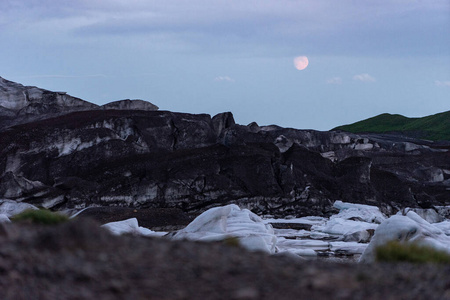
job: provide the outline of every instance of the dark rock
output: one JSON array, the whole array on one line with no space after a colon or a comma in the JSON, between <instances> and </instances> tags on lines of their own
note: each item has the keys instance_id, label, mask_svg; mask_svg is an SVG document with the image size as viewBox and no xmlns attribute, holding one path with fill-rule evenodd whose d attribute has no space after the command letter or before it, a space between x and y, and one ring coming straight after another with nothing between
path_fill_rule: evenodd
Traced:
<instances>
[{"instance_id":1,"label":"dark rock","mask_svg":"<svg viewBox=\"0 0 450 300\"><path fill-rule=\"evenodd\" d=\"M227 113L222 113L215 115L212 119L213 129L214 127L214 132L218 138L221 136L225 129L232 127L235 123L234 118L231 112L225 112Z\"/></svg>"},{"instance_id":2,"label":"dark rock","mask_svg":"<svg viewBox=\"0 0 450 300\"><path fill-rule=\"evenodd\" d=\"M30 86L24 86L18 83L12 82L0 77L0 116L7 119L0 121L0 128L5 125L11 122L16 124L38 119L43 115L52 115L75 111L96 109L99 106L69 95L64 92L54 92Z\"/></svg>"},{"instance_id":3,"label":"dark rock","mask_svg":"<svg viewBox=\"0 0 450 300\"><path fill-rule=\"evenodd\" d=\"M0 197L27 202L55 209L79 209L91 206L122 207L137 209L176 208L192 213L198 213L214 206L235 203L259 214L304 216L309 215L327 216L336 211L331 204L338 200L379 206L387 214L395 213L403 207L431 208L450 204L450 146L443 142L435 143L396 135L364 134L359 135L342 132L321 132L252 124L245 126L235 124L232 113L223 113L212 117L205 114L198 115L138 109L142 103L124 101L109 105L110 110L81 105L82 111L73 112L59 106L78 107L77 101L63 102L69 95L30 88L28 94L34 101L23 100L20 109L10 103L29 87L7 82L2 91L6 98L0 98L0 102L10 105L1 109L5 116L0 122ZM16 111L35 105L35 117L18 116Z\"/></svg>"},{"instance_id":4,"label":"dark rock","mask_svg":"<svg viewBox=\"0 0 450 300\"><path fill-rule=\"evenodd\" d=\"M121 207L90 207L77 214L76 218L90 218L102 224L119 221L131 218L137 218L139 225L154 230L161 231L181 229L188 225L194 218L194 216L188 214L179 209L173 208L138 209Z\"/></svg>"},{"instance_id":5,"label":"dark rock","mask_svg":"<svg viewBox=\"0 0 450 300\"><path fill-rule=\"evenodd\" d=\"M303 230L311 230L312 225L310 224L292 223L287 223L289 222L283 223L276 222L274 223L269 223L271 224L273 228L280 229L286 229Z\"/></svg>"},{"instance_id":6,"label":"dark rock","mask_svg":"<svg viewBox=\"0 0 450 300\"><path fill-rule=\"evenodd\" d=\"M111 109L128 110L139 110L150 111L154 111L160 109L155 105L149 102L143 100L135 99L136 100L124 99L126 100L122 100L111 102L101 106L102 108L107 110Z\"/></svg>"},{"instance_id":7,"label":"dark rock","mask_svg":"<svg viewBox=\"0 0 450 300\"><path fill-rule=\"evenodd\" d=\"M32 86L24 86L18 83L13 82L0 77L0 129L5 126L10 126L16 124L21 124L66 114L72 112L102 109L139 110L158 110L157 106L149 102L141 100L124 100L112 102L104 105L100 107L97 105L69 95L65 92L54 92Z\"/></svg>"}]
</instances>

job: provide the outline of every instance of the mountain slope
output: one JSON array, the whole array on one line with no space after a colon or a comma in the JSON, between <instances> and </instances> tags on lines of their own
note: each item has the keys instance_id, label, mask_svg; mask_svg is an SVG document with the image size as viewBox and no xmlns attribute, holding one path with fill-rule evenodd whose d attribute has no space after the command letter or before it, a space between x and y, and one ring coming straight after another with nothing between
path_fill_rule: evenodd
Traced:
<instances>
[{"instance_id":1,"label":"mountain slope","mask_svg":"<svg viewBox=\"0 0 450 300\"><path fill-rule=\"evenodd\" d=\"M32 86L24 86L21 84L10 81L0 77L0 109L4 110L6 109L19 114L28 114L54 112L65 111L95 109L99 107L97 105L69 95L64 92L54 92Z\"/></svg>"},{"instance_id":2,"label":"mountain slope","mask_svg":"<svg viewBox=\"0 0 450 300\"><path fill-rule=\"evenodd\" d=\"M396 114L383 114L364 120L352 124L340 126L333 129L334 130L341 130L354 133L386 133L399 132L408 136L416 137L433 140L450 140L450 111L420 118L410 118Z\"/></svg>"},{"instance_id":3,"label":"mountain slope","mask_svg":"<svg viewBox=\"0 0 450 300\"><path fill-rule=\"evenodd\" d=\"M155 105L146 101L137 99L133 100L128 99L116 101L100 106L95 104L72 96L64 92L55 92L43 89L33 86L25 86L19 83L13 82L0 77L0 130L6 127L59 116L73 112L99 110L133 110L154 111L160 109Z\"/></svg>"}]
</instances>

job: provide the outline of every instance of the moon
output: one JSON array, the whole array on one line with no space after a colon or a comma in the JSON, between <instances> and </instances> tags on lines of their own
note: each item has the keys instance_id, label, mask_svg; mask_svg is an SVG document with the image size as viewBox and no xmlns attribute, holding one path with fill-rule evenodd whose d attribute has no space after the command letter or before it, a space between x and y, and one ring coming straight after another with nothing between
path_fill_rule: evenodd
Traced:
<instances>
[{"instance_id":1,"label":"moon","mask_svg":"<svg viewBox=\"0 0 450 300\"><path fill-rule=\"evenodd\" d=\"M299 56L294 58L294 64L295 68L299 70L303 70L308 66L309 62L307 57L305 56Z\"/></svg>"}]
</instances>

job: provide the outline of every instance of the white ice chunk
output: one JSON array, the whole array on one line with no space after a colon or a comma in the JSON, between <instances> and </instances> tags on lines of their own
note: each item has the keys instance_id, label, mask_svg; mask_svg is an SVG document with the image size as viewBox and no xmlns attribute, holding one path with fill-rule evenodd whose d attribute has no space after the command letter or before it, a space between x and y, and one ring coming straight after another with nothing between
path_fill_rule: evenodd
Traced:
<instances>
[{"instance_id":1,"label":"white ice chunk","mask_svg":"<svg viewBox=\"0 0 450 300\"><path fill-rule=\"evenodd\" d=\"M11 222L7 215L5 214L0 214L0 223L7 223Z\"/></svg>"},{"instance_id":2,"label":"white ice chunk","mask_svg":"<svg viewBox=\"0 0 450 300\"><path fill-rule=\"evenodd\" d=\"M385 220L386 220L386 216L380 211L378 207L374 206L360 204L348 203L340 201L335 201L334 207L340 210L338 214L333 216L330 218L357 219L367 222L372 223L377 223L379 224Z\"/></svg>"},{"instance_id":3,"label":"white ice chunk","mask_svg":"<svg viewBox=\"0 0 450 300\"><path fill-rule=\"evenodd\" d=\"M322 250L329 250L330 248L330 243L325 241L316 240L308 239L297 240L289 239L279 238L277 243L277 247L281 250L303 249L309 248L307 249Z\"/></svg>"},{"instance_id":4,"label":"white ice chunk","mask_svg":"<svg viewBox=\"0 0 450 300\"><path fill-rule=\"evenodd\" d=\"M430 223L437 223L443 221L444 219L436 210L432 209L412 208L405 208L396 213L399 215L406 215L409 211L413 211L425 220Z\"/></svg>"},{"instance_id":5,"label":"white ice chunk","mask_svg":"<svg viewBox=\"0 0 450 300\"><path fill-rule=\"evenodd\" d=\"M450 220L446 220L438 223L434 223L433 225L444 232L447 236L450 236Z\"/></svg>"},{"instance_id":6,"label":"white ice chunk","mask_svg":"<svg viewBox=\"0 0 450 300\"><path fill-rule=\"evenodd\" d=\"M116 235L127 234L127 233L131 234L147 236L159 236L167 234L165 233L155 232L147 228L141 227L138 225L138 221L135 217L121 221L107 223L101 226L107 229L112 233Z\"/></svg>"},{"instance_id":7,"label":"white ice chunk","mask_svg":"<svg viewBox=\"0 0 450 300\"><path fill-rule=\"evenodd\" d=\"M323 224L327 219L323 217L313 216L309 216L305 217L288 219L280 219L268 218L263 220L265 224L272 223L284 223L301 224L314 225Z\"/></svg>"},{"instance_id":8,"label":"white ice chunk","mask_svg":"<svg viewBox=\"0 0 450 300\"><path fill-rule=\"evenodd\" d=\"M364 222L358 221L348 220L341 218L333 218L329 220L329 221L322 225L315 225L310 228L314 231L317 231L334 235L346 235L365 230L372 229L376 229L378 226L378 224Z\"/></svg>"},{"instance_id":9,"label":"white ice chunk","mask_svg":"<svg viewBox=\"0 0 450 300\"><path fill-rule=\"evenodd\" d=\"M184 239L208 241L221 240L231 237L235 237L239 239L241 245L250 250L257 250L271 253L275 252L276 237L272 226L265 224L261 218L250 211L246 209L241 209L235 204L213 208L206 211L200 215L185 228L177 232L172 239Z\"/></svg>"},{"instance_id":10,"label":"white ice chunk","mask_svg":"<svg viewBox=\"0 0 450 300\"><path fill-rule=\"evenodd\" d=\"M61 195L54 198L48 199L47 199L42 203L42 207L49 209L65 201L64 197L65 199L64 195Z\"/></svg>"},{"instance_id":11,"label":"white ice chunk","mask_svg":"<svg viewBox=\"0 0 450 300\"><path fill-rule=\"evenodd\" d=\"M181 235L182 232L185 233L204 232L211 233L216 233L225 234L227 227L227 218L231 211L231 205L228 206L212 208L203 213L196 218L179 233Z\"/></svg>"},{"instance_id":12,"label":"white ice chunk","mask_svg":"<svg viewBox=\"0 0 450 300\"><path fill-rule=\"evenodd\" d=\"M277 245L278 253L282 253L287 252L295 254L301 256L317 256L317 251L326 251L330 250L330 245L328 242L315 240L305 239L299 240L287 239L280 237L277 241Z\"/></svg>"},{"instance_id":13,"label":"white ice chunk","mask_svg":"<svg viewBox=\"0 0 450 300\"><path fill-rule=\"evenodd\" d=\"M317 256L317 252L313 249L306 248L302 248L300 249L289 249L289 251L280 251L280 253L288 252L289 253L293 253L299 256L306 257L315 257Z\"/></svg>"},{"instance_id":14,"label":"white ice chunk","mask_svg":"<svg viewBox=\"0 0 450 300\"><path fill-rule=\"evenodd\" d=\"M277 237L295 237L297 238L308 237L313 233L310 231L304 230L286 229L274 229L274 232Z\"/></svg>"},{"instance_id":15,"label":"white ice chunk","mask_svg":"<svg viewBox=\"0 0 450 300\"><path fill-rule=\"evenodd\" d=\"M4 199L6 200L0 200L0 214L4 214L9 218L26 210L29 209L37 210L38 208L33 205L27 203L17 202L13 200L8 200Z\"/></svg>"},{"instance_id":16,"label":"white ice chunk","mask_svg":"<svg viewBox=\"0 0 450 300\"><path fill-rule=\"evenodd\" d=\"M396 241L408 243L411 242L415 242L419 244L429 246L436 249L446 251L450 253L450 237L446 235L440 228L429 223L414 212L413 211L409 211L406 216L398 215L394 215L379 225L369 245L361 257L359 262L370 263L375 261L375 254L376 248L391 241Z\"/></svg>"},{"instance_id":17,"label":"white ice chunk","mask_svg":"<svg viewBox=\"0 0 450 300\"><path fill-rule=\"evenodd\" d=\"M362 254L368 246L368 244L364 244L355 242L344 242L336 241L334 242L330 242L330 250L336 253L355 254Z\"/></svg>"},{"instance_id":18,"label":"white ice chunk","mask_svg":"<svg viewBox=\"0 0 450 300\"><path fill-rule=\"evenodd\" d=\"M342 239L345 242L355 242L368 243L370 240L373 234L373 232L371 232L368 230L363 230L361 231L356 232L349 234L345 234Z\"/></svg>"}]
</instances>

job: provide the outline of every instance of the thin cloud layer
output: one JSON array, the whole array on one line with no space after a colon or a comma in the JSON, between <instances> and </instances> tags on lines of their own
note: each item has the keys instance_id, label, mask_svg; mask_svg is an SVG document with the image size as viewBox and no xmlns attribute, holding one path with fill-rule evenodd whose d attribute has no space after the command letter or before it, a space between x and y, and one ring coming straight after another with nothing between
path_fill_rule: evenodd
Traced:
<instances>
[{"instance_id":1,"label":"thin cloud layer","mask_svg":"<svg viewBox=\"0 0 450 300\"><path fill-rule=\"evenodd\" d=\"M364 74L360 74L353 76L353 80L364 82L375 82L376 80L375 78L370 75L366 73L362 73Z\"/></svg>"},{"instance_id":2,"label":"thin cloud layer","mask_svg":"<svg viewBox=\"0 0 450 300\"><path fill-rule=\"evenodd\" d=\"M331 78L326 81L328 85L329 84L342 84L343 81L341 77L335 77Z\"/></svg>"},{"instance_id":3,"label":"thin cloud layer","mask_svg":"<svg viewBox=\"0 0 450 300\"><path fill-rule=\"evenodd\" d=\"M219 82L234 82L236 81L228 76L218 76L214 78L214 81Z\"/></svg>"},{"instance_id":4,"label":"thin cloud layer","mask_svg":"<svg viewBox=\"0 0 450 300\"><path fill-rule=\"evenodd\" d=\"M436 80L435 83L436 86L443 87L450 87L450 81L442 81Z\"/></svg>"},{"instance_id":5,"label":"thin cloud layer","mask_svg":"<svg viewBox=\"0 0 450 300\"><path fill-rule=\"evenodd\" d=\"M244 50L248 47L260 46L269 49L280 48L294 52L300 48L305 52L320 54L338 54L379 55L385 53L393 55L413 54L442 53L450 43L450 38L444 26L435 26L447 19L450 26L450 3L446 0L422 1L396 0L382 0L369 4L365 2L353 0L345 0L337 2L332 0L279 1L265 0L256 1L220 0L215 1L203 0L181 1L105 0L89 1L85 0L61 1L41 0L16 0L7 2L0 12L0 20L4 20L0 28L31 32L43 28L66 32L66 38L85 38L106 36L125 37L136 35L159 42L165 38L177 40L181 43L188 43L202 49L216 50L223 49L225 45L239 45Z\"/></svg>"}]
</instances>

